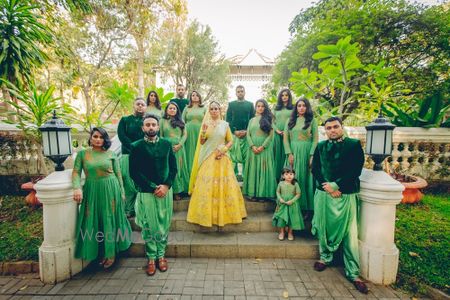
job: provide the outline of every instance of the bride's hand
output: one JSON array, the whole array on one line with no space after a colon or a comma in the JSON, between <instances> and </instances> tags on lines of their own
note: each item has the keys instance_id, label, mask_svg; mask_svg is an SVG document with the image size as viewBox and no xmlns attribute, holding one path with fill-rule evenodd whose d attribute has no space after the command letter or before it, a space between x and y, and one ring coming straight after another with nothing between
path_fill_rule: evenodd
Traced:
<instances>
[{"instance_id":1,"label":"bride's hand","mask_svg":"<svg viewBox=\"0 0 450 300\"><path fill-rule=\"evenodd\" d=\"M206 132L208 128L208 124L204 123L202 126L202 131Z\"/></svg>"}]
</instances>

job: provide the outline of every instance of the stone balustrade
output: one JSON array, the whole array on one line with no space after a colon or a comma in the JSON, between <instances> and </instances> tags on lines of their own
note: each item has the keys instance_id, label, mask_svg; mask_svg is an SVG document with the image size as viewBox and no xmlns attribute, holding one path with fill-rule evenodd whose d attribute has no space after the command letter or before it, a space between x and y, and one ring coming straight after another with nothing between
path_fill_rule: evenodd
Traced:
<instances>
[{"instance_id":1,"label":"stone balustrade","mask_svg":"<svg viewBox=\"0 0 450 300\"><path fill-rule=\"evenodd\" d=\"M429 129L408 127L399 127L394 130L392 157L386 161L385 168L396 168L397 172L421 176L428 180L450 180L450 129L444 128L433 128ZM28 174L32 175L39 174L38 148L35 142L23 137L20 130L13 125L0 123L0 175ZM72 136L74 147L74 153L87 146L88 133L78 129ZM364 127L345 127L349 137L358 138L365 146L366 131ZM120 152L120 143L117 138L113 138L112 150ZM115 136L116 127L112 125L107 128L111 137ZM320 138L325 139L324 128L319 126ZM65 164L67 168L71 168L74 160L68 159ZM370 168L373 164L369 156L366 161L366 167ZM49 170L53 170L53 164L46 159Z\"/></svg>"}]
</instances>

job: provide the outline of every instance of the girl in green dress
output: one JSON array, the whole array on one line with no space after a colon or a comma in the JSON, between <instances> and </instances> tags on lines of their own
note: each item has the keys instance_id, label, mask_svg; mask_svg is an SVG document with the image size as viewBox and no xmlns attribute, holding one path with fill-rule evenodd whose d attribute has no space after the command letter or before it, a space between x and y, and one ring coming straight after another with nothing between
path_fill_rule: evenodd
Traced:
<instances>
[{"instance_id":1,"label":"girl in green dress","mask_svg":"<svg viewBox=\"0 0 450 300\"><path fill-rule=\"evenodd\" d=\"M181 114L177 104L170 102L165 109L164 115L160 123L160 136L169 140L173 147L177 163L177 169L178 171L172 187L175 200L181 200L181 193L187 193L189 186L189 176L187 167L185 149L184 145L187 138L187 133L184 122L181 118Z\"/></svg>"},{"instance_id":2,"label":"girl in green dress","mask_svg":"<svg viewBox=\"0 0 450 300\"><path fill-rule=\"evenodd\" d=\"M185 145L185 149L187 162L188 174L190 175L191 173L193 161L199 135L200 129L201 124L206 111L206 109L202 103L202 99L200 95L197 91L192 91L189 98L189 104L184 110L182 114L182 118L186 125L187 139Z\"/></svg>"},{"instance_id":3,"label":"girl in green dress","mask_svg":"<svg viewBox=\"0 0 450 300\"><path fill-rule=\"evenodd\" d=\"M90 148L81 151L77 154L72 175L72 183L74 191L73 199L80 204L79 213L77 217L76 234L75 257L88 261L100 258L100 263L105 269L111 267L114 262L117 253L128 249L131 244L131 228L124 211L124 203L125 196L118 159L113 152L107 149L112 145L108 135L104 128L93 128L90 134L89 142ZM85 172L85 183L81 189L81 173Z\"/></svg>"},{"instance_id":4,"label":"girl in green dress","mask_svg":"<svg viewBox=\"0 0 450 300\"><path fill-rule=\"evenodd\" d=\"M305 228L301 215L298 200L300 198L301 192L300 188L295 178L295 171L290 168L284 168L282 171L281 180L278 185L276 193L277 197L277 206L272 221L273 226L279 227L279 231L278 240L284 240L286 232L286 228L287 226L288 238L290 241L294 240L293 230L301 230Z\"/></svg>"},{"instance_id":5,"label":"girl in green dress","mask_svg":"<svg viewBox=\"0 0 450 300\"><path fill-rule=\"evenodd\" d=\"M284 146L283 141L283 136L286 122L289 118L292 112L293 107L291 90L287 89L284 89L279 92L274 114L274 128L275 132L274 137L274 155L275 171L275 175L279 178L281 171L285 164L286 158Z\"/></svg>"},{"instance_id":6,"label":"girl in green dress","mask_svg":"<svg viewBox=\"0 0 450 300\"><path fill-rule=\"evenodd\" d=\"M274 170L273 147L273 134L272 121L273 117L267 102L261 99L255 103L256 112L256 116L250 120L247 130L247 140L249 147L247 151L247 160L244 166L244 173L243 194L249 196L254 201L257 197L261 200L275 198L276 186L276 178Z\"/></svg>"},{"instance_id":7,"label":"girl in green dress","mask_svg":"<svg viewBox=\"0 0 450 300\"><path fill-rule=\"evenodd\" d=\"M306 216L309 217L314 208L313 202L314 192L314 184L313 177L311 173L311 164L313 155L318 142L318 126L316 121L313 117L313 113L311 105L308 99L304 98L300 98L295 104L295 108L292 112L290 119L286 122L284 136L284 142L285 152L288 157L286 164L291 166L295 171L298 176L299 185L302 192L300 199L300 206L302 210L306 210Z\"/></svg>"},{"instance_id":8,"label":"girl in green dress","mask_svg":"<svg viewBox=\"0 0 450 300\"><path fill-rule=\"evenodd\" d=\"M158 95L156 91L150 91L148 94L146 104L147 102L147 107L146 111L147 113L151 113L161 118L163 116L163 112L161 106L160 100Z\"/></svg>"}]
</instances>

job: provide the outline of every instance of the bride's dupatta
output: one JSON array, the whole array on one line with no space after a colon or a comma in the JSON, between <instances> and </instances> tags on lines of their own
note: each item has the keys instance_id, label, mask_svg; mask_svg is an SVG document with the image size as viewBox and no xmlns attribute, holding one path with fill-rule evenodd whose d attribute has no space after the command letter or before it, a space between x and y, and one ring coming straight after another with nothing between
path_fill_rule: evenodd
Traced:
<instances>
[{"instance_id":1,"label":"bride's dupatta","mask_svg":"<svg viewBox=\"0 0 450 300\"><path fill-rule=\"evenodd\" d=\"M201 129L202 130L204 124L208 124L208 128L206 133L207 139L203 145L200 143L201 135L200 133L197 143L196 150L194 156L193 164L190 178L189 187L189 195L191 195L197 178L198 172L203 162L207 160L211 155L214 155L215 151L225 144L225 139L228 123L222 120L219 121L216 127L214 127L209 124L211 120L210 114L211 113L207 112L202 122Z\"/></svg>"}]
</instances>

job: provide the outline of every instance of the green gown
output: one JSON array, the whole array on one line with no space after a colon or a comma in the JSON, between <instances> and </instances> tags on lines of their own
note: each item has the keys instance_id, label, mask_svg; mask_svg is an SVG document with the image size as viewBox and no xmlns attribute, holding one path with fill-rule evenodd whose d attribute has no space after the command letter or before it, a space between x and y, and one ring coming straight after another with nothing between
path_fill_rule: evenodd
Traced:
<instances>
[{"instance_id":1,"label":"green gown","mask_svg":"<svg viewBox=\"0 0 450 300\"><path fill-rule=\"evenodd\" d=\"M188 169L188 174L191 175L192 166L195 152L203 118L206 112L206 107L186 107L183 113L182 117L186 125L187 139L185 145L186 156Z\"/></svg>"},{"instance_id":2,"label":"green gown","mask_svg":"<svg viewBox=\"0 0 450 300\"><path fill-rule=\"evenodd\" d=\"M154 106L148 106L146 110L146 114L147 113L153 114L157 116L161 119L163 115L163 111L162 110L157 108Z\"/></svg>"},{"instance_id":3,"label":"green gown","mask_svg":"<svg viewBox=\"0 0 450 300\"><path fill-rule=\"evenodd\" d=\"M294 185L281 180L278 185L276 193L277 197L277 205L272 221L272 225L278 227L282 228L287 226L294 230L301 230L305 228L303 220L300 216L300 208L298 200L300 198L301 192L300 187L296 181ZM280 199L282 199L285 201L293 201L293 205L288 205L284 203L280 203Z\"/></svg>"},{"instance_id":4,"label":"green gown","mask_svg":"<svg viewBox=\"0 0 450 300\"><path fill-rule=\"evenodd\" d=\"M137 193L135 190L133 181L131 179L129 173L129 156L131 145L134 142L142 138L143 138L144 134L142 130L143 121L143 117L132 115L128 115L130 116L122 117L119 123L117 131L118 137L121 142L122 146L122 155L120 159L120 164L123 181L124 185L125 195L125 214L134 214L134 206Z\"/></svg>"},{"instance_id":5,"label":"green gown","mask_svg":"<svg viewBox=\"0 0 450 300\"><path fill-rule=\"evenodd\" d=\"M247 160L244 166L244 171L243 194L250 197L267 198L275 198L276 192L276 179L274 171L273 146L273 130L271 130L269 134L261 130L259 123L262 116L256 116L250 120L247 132L248 149ZM260 154L255 154L251 149L252 146L262 146L265 148Z\"/></svg>"},{"instance_id":6,"label":"green gown","mask_svg":"<svg viewBox=\"0 0 450 300\"><path fill-rule=\"evenodd\" d=\"M278 134L279 133L274 132L274 160L275 164L274 171L278 181L280 178L282 169L285 165L286 158L284 146L283 141L283 136ZM289 119L293 109L288 109L284 107L280 111L275 110L274 113L275 119L273 124L275 129L280 130L284 132L286 121Z\"/></svg>"},{"instance_id":7,"label":"green gown","mask_svg":"<svg viewBox=\"0 0 450 300\"><path fill-rule=\"evenodd\" d=\"M172 127L169 119L161 119L160 124L160 136L165 138L171 142L172 146L179 144L183 145L175 154L177 165L178 171L172 188L174 194L187 193L189 188L189 177L187 161L186 159L185 144L187 137L187 131L185 127L183 131L179 127L175 128Z\"/></svg>"},{"instance_id":8,"label":"green gown","mask_svg":"<svg viewBox=\"0 0 450 300\"><path fill-rule=\"evenodd\" d=\"M185 108L189 103L189 100L185 98L174 98L169 101L172 102L176 103L179 109L180 109L180 113L182 114Z\"/></svg>"},{"instance_id":9,"label":"green gown","mask_svg":"<svg viewBox=\"0 0 450 300\"><path fill-rule=\"evenodd\" d=\"M245 100L236 100L229 103L226 115L226 120L229 124L231 131L233 134L233 144L230 150L230 155L231 159L235 164L240 163L246 163L246 158L248 146L247 140L245 137L241 138L237 138L233 133L237 130L247 130L250 119L254 117L255 113L254 106L252 102Z\"/></svg>"},{"instance_id":10,"label":"green gown","mask_svg":"<svg viewBox=\"0 0 450 300\"><path fill-rule=\"evenodd\" d=\"M313 210L314 206L313 202L314 198L314 181L310 170L309 163L310 158L314 153L318 140L318 126L316 121L314 118L309 127L305 130L303 128L305 120L303 117L298 117L296 124L290 131L288 127L289 120L285 122L284 140L284 144L286 156L292 153L294 156L294 163L293 168L296 173L296 178L299 183L300 188L302 192L300 200L300 206L302 210ZM286 157L286 166L289 166L289 161Z\"/></svg>"},{"instance_id":11,"label":"green gown","mask_svg":"<svg viewBox=\"0 0 450 300\"><path fill-rule=\"evenodd\" d=\"M333 260L333 255L342 242L346 277L353 281L359 276L359 261L358 238L359 178L364 162L364 154L359 140L349 138L339 142L327 140L319 143L314 153L312 172L317 182L317 188L314 199L314 216L312 222L312 233L318 236L319 242L320 259L327 264ZM322 189L323 182L329 182L334 190L340 189L342 195L338 198L334 198Z\"/></svg>"},{"instance_id":12,"label":"green gown","mask_svg":"<svg viewBox=\"0 0 450 300\"><path fill-rule=\"evenodd\" d=\"M172 149L172 144L167 140L163 138L157 138L155 142L151 142L145 138L133 143L130 155L130 173L135 183L138 193L135 206L136 216L136 224L142 228L141 234L145 244L146 257L153 260L164 257L173 213L173 193L171 187L175 179L177 168L176 159ZM164 197L160 198L154 195L155 188L163 183L169 187L168 193Z\"/></svg>"},{"instance_id":13,"label":"green gown","mask_svg":"<svg viewBox=\"0 0 450 300\"><path fill-rule=\"evenodd\" d=\"M115 257L118 252L126 250L131 246L131 227L125 215L123 201L124 193L121 174L118 159L112 151L98 151L88 148L77 153L72 174L72 184L74 189L81 189L81 175L83 171L86 178L82 189L83 193L83 198L79 208L79 212L77 217L76 234L75 257L89 261L98 257L111 258Z\"/></svg>"}]
</instances>

